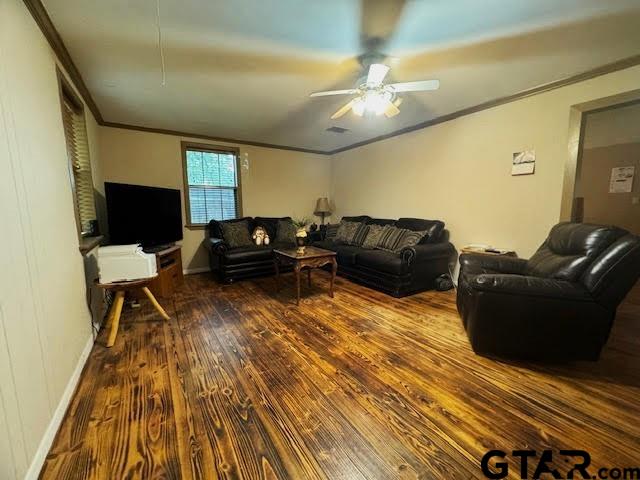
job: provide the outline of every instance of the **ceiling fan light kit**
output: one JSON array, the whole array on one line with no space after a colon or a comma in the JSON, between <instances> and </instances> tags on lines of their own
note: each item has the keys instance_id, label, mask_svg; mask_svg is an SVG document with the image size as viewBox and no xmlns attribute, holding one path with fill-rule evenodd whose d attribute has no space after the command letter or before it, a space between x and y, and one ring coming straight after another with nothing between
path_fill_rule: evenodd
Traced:
<instances>
[{"instance_id":1,"label":"ceiling fan light kit","mask_svg":"<svg viewBox=\"0 0 640 480\"><path fill-rule=\"evenodd\" d=\"M369 66L366 81L357 88L351 89L315 92L309 96L316 97L339 95L358 95L332 115L331 119L340 118L350 110L356 115L362 117L368 114L378 116L384 114L388 119L400 113L399 106L402 99L396 96L398 92L420 91L435 90L439 88L439 80L428 80L389 84L384 85L383 81L390 69L386 64L374 63Z\"/></svg>"}]
</instances>

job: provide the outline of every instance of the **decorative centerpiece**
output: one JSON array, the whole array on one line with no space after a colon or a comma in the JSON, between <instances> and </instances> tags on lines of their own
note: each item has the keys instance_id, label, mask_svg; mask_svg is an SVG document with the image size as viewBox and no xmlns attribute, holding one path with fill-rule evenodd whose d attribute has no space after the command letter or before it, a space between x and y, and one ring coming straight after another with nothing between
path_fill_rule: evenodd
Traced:
<instances>
[{"instance_id":1,"label":"decorative centerpiece","mask_svg":"<svg viewBox=\"0 0 640 480\"><path fill-rule=\"evenodd\" d=\"M304 254L307 237L306 225L308 224L308 219L304 218L299 220L293 220L293 223L296 228L296 233L295 235L297 247L297 254Z\"/></svg>"}]
</instances>

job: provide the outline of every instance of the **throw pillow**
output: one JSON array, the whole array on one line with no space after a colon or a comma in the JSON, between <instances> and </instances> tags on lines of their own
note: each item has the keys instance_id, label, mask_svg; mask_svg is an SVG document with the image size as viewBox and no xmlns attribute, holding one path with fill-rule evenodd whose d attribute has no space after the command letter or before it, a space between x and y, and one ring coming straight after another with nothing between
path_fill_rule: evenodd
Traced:
<instances>
[{"instance_id":1,"label":"throw pillow","mask_svg":"<svg viewBox=\"0 0 640 480\"><path fill-rule=\"evenodd\" d=\"M328 224L326 227L325 239L328 240L333 241L335 238L338 230L339 224Z\"/></svg>"},{"instance_id":2,"label":"throw pillow","mask_svg":"<svg viewBox=\"0 0 640 480\"><path fill-rule=\"evenodd\" d=\"M405 248L415 246L427 235L428 231L415 231L407 229L405 233L402 237L400 241L396 246L396 248L394 251L398 253Z\"/></svg>"},{"instance_id":3,"label":"throw pillow","mask_svg":"<svg viewBox=\"0 0 640 480\"><path fill-rule=\"evenodd\" d=\"M276 242L283 243L287 243L291 244L296 242L295 236L296 232L296 228L293 223L291 219L282 219L278 220L276 234Z\"/></svg>"},{"instance_id":4,"label":"throw pillow","mask_svg":"<svg viewBox=\"0 0 640 480\"><path fill-rule=\"evenodd\" d=\"M363 236L363 228L367 228L365 224L358 222L343 221L341 221L336 234L334 241L340 243L351 245L355 245L356 240L362 242ZM366 237L366 232L364 234Z\"/></svg>"},{"instance_id":5,"label":"throw pillow","mask_svg":"<svg viewBox=\"0 0 640 480\"><path fill-rule=\"evenodd\" d=\"M424 237L427 231L414 231L406 229L402 229L388 225L384 227L376 248L397 253L398 253L404 248L418 244L420 240Z\"/></svg>"},{"instance_id":6,"label":"throw pillow","mask_svg":"<svg viewBox=\"0 0 640 480\"><path fill-rule=\"evenodd\" d=\"M222 230L224 240L228 244L230 248L234 248L253 245L252 241L250 237L248 223L247 221L240 221L238 222L220 222L220 226Z\"/></svg>"},{"instance_id":7,"label":"throw pillow","mask_svg":"<svg viewBox=\"0 0 640 480\"><path fill-rule=\"evenodd\" d=\"M380 225L369 225L369 227L367 235L361 246L366 249L374 249L377 245L380 240L383 230L384 226Z\"/></svg>"}]
</instances>

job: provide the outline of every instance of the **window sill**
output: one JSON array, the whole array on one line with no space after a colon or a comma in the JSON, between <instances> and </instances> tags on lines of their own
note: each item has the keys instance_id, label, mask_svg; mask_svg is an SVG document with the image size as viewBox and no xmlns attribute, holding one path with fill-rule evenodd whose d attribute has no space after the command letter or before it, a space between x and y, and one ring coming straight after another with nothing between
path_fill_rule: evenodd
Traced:
<instances>
[{"instance_id":1,"label":"window sill","mask_svg":"<svg viewBox=\"0 0 640 480\"><path fill-rule=\"evenodd\" d=\"M188 224L184 227L190 230L203 230L207 228L207 224Z\"/></svg>"},{"instance_id":2,"label":"window sill","mask_svg":"<svg viewBox=\"0 0 640 480\"><path fill-rule=\"evenodd\" d=\"M81 254L85 256L92 250L96 247L100 245L104 238L103 234L98 236L84 237L80 239L79 249Z\"/></svg>"}]
</instances>

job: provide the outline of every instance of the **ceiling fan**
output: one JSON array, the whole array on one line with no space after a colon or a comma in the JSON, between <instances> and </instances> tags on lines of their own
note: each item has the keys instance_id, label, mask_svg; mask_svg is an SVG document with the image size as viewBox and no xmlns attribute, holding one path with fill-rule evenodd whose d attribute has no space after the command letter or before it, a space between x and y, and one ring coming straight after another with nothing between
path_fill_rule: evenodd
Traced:
<instances>
[{"instance_id":1,"label":"ceiling fan","mask_svg":"<svg viewBox=\"0 0 640 480\"><path fill-rule=\"evenodd\" d=\"M407 92L437 90L439 86L439 80L428 80L385 84L384 80L391 68L384 64L386 57L381 51L385 49L389 41L394 34L409 0L360 0L360 37L363 53L356 58L367 75L357 82L357 87L352 89L316 92L309 96L316 97L339 95L355 95L350 101L334 113L330 118L335 119L342 117L351 109L357 116L372 115L385 115L388 119L400 113L399 106L403 99L397 94Z\"/></svg>"},{"instance_id":2,"label":"ceiling fan","mask_svg":"<svg viewBox=\"0 0 640 480\"><path fill-rule=\"evenodd\" d=\"M341 117L351 110L358 116L362 116L366 113L377 115L383 115L390 118L400 113L399 106L402 100L397 94L403 92L437 90L439 86L439 80L427 80L397 83L385 84L384 79L391 68L381 63L371 63L369 68L366 80L356 88L351 89L315 92L309 96L314 97L341 95L357 95L332 115L330 119L336 119Z\"/></svg>"}]
</instances>

